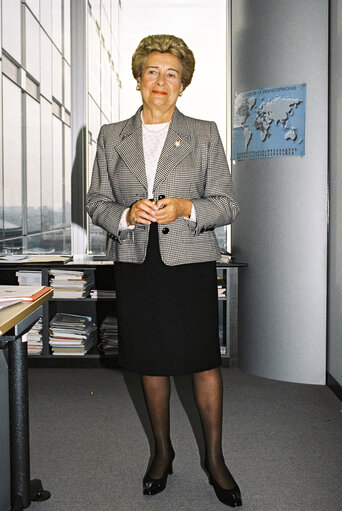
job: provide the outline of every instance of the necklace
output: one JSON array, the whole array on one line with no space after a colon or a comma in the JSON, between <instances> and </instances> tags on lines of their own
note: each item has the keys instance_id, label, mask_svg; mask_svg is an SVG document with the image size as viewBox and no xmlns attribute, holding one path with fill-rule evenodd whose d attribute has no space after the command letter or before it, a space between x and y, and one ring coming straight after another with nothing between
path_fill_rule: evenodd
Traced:
<instances>
[{"instance_id":1,"label":"necklace","mask_svg":"<svg viewBox=\"0 0 342 511\"><path fill-rule=\"evenodd\" d=\"M168 128L170 121L165 123L160 123L150 126L163 126L157 130L149 128L148 125L145 124L143 120L142 111L141 114L141 119L143 127L147 131L151 133L160 133Z\"/></svg>"}]
</instances>

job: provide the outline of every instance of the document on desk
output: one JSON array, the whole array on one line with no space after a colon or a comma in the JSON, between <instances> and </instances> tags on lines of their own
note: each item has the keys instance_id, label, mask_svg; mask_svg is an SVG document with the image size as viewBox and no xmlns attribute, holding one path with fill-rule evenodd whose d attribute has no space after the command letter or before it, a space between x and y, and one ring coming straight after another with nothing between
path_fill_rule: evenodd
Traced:
<instances>
[{"instance_id":1,"label":"document on desk","mask_svg":"<svg viewBox=\"0 0 342 511\"><path fill-rule=\"evenodd\" d=\"M37 300L41 296L50 291L51 287L43 286L34 286L4 285L0 285L0 303L12 301L18 301L31 302Z\"/></svg>"},{"instance_id":2,"label":"document on desk","mask_svg":"<svg viewBox=\"0 0 342 511\"><path fill-rule=\"evenodd\" d=\"M0 310L4 309L5 308L22 302L19 300L13 300L11 301L0 301Z\"/></svg>"}]
</instances>

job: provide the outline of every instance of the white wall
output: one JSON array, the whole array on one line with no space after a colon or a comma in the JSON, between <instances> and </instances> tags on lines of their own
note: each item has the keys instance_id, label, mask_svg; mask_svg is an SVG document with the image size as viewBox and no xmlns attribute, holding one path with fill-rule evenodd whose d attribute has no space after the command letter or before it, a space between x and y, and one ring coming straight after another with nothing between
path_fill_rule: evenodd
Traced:
<instances>
[{"instance_id":1,"label":"white wall","mask_svg":"<svg viewBox=\"0 0 342 511\"><path fill-rule=\"evenodd\" d=\"M340 141L342 112L342 5L340 0L330 0L330 74L329 143L330 207L329 265L328 320L328 362L327 367L328 373L342 386L342 176L341 172L342 166L342 146Z\"/></svg>"},{"instance_id":2,"label":"white wall","mask_svg":"<svg viewBox=\"0 0 342 511\"><path fill-rule=\"evenodd\" d=\"M328 0L284 0L276 3L272 0L232 0L232 93L272 86L300 83L307 83L305 156L238 161L233 167L233 178L241 208L240 214L233 226L233 251L240 260L248 263L248 269L240 271L239 317L239 362L243 369L262 376L288 381L321 384L325 384L326 362L327 209L327 118L328 88Z\"/></svg>"},{"instance_id":3,"label":"white wall","mask_svg":"<svg viewBox=\"0 0 342 511\"><path fill-rule=\"evenodd\" d=\"M120 118L124 119L133 115L141 103L140 93L135 90L136 84L131 72L131 58L141 39L149 34L172 34L182 38L195 54L196 66L193 81L178 101L177 106L184 114L194 117L210 120L217 122L224 144L226 139L226 81L227 77L226 68L226 0L186 0L161 1L153 0L122 0L121 51L122 59L120 69L123 85L121 97Z\"/></svg>"}]
</instances>

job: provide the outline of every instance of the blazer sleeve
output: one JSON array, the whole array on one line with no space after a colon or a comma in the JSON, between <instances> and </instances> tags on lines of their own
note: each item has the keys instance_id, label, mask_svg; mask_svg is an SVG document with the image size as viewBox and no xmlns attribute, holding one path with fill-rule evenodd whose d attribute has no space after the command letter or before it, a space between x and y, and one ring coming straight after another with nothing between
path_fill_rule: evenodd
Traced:
<instances>
[{"instance_id":1,"label":"blazer sleeve","mask_svg":"<svg viewBox=\"0 0 342 511\"><path fill-rule=\"evenodd\" d=\"M231 176L229 169L227 160L219 133L215 122L211 122L210 137L207 163L205 187L203 197L192 199L196 213L196 223L190 222L189 228L193 230L195 235L199 235L202 232L232 223L238 214L239 208L234 192Z\"/></svg>"},{"instance_id":2,"label":"blazer sleeve","mask_svg":"<svg viewBox=\"0 0 342 511\"><path fill-rule=\"evenodd\" d=\"M119 226L121 218L126 206L116 203L108 174L107 163L105 151L105 126L101 126L97 142L97 147L92 176L91 184L88 192L86 196L86 208L88 213L92 220L93 224L98 226L107 231L108 235L120 242L127 237L128 231L119 232Z\"/></svg>"}]
</instances>

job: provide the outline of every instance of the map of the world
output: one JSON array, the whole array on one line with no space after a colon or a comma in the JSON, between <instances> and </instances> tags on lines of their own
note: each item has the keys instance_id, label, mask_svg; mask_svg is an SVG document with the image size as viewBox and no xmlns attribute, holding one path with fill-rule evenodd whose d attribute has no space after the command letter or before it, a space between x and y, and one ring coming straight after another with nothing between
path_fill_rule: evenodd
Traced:
<instances>
[{"instance_id":1,"label":"map of the world","mask_svg":"<svg viewBox=\"0 0 342 511\"><path fill-rule=\"evenodd\" d=\"M306 84L298 84L259 89L237 94L235 98L233 117L233 143L232 160L238 160L256 158L294 156L301 156L305 154L305 117L306 95Z\"/></svg>"}]
</instances>

